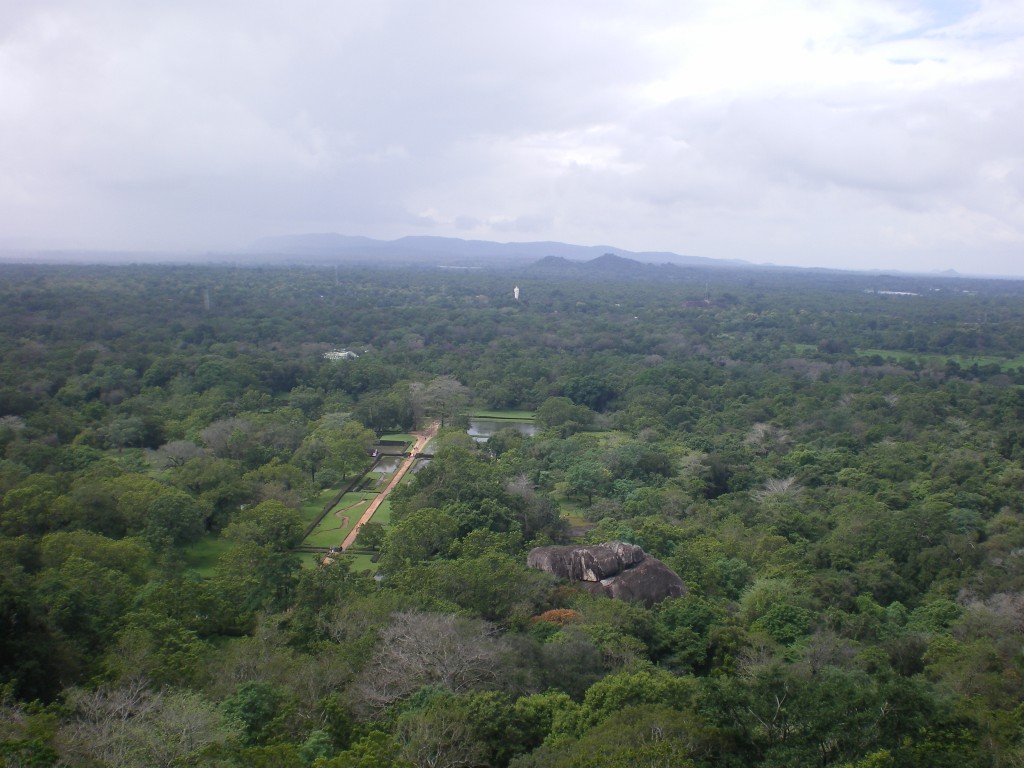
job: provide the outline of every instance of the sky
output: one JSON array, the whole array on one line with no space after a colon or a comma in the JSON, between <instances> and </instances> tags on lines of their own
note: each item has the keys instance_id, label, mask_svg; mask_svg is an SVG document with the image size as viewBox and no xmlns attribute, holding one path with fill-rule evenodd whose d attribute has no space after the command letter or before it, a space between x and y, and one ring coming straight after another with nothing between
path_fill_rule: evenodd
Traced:
<instances>
[{"instance_id":1,"label":"sky","mask_svg":"<svg viewBox=\"0 0 1024 768\"><path fill-rule=\"evenodd\" d=\"M410 235L436 235L507 242L548 240L790 265L1024 276L1024 2L1013 0L523 0L512 3L451 0L17 0L0 4L0 248L65 248L231 252L264 237L322 231L390 239Z\"/></svg>"}]
</instances>

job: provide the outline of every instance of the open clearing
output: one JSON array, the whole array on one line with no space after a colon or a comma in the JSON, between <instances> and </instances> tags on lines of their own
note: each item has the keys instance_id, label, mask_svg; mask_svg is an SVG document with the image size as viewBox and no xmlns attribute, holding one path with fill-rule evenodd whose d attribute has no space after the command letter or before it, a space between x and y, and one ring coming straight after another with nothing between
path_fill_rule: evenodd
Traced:
<instances>
[{"instance_id":1,"label":"open clearing","mask_svg":"<svg viewBox=\"0 0 1024 768\"><path fill-rule=\"evenodd\" d=\"M480 410L469 413L470 420L476 419L483 420L501 420L524 421L532 421L536 418L534 411L520 410Z\"/></svg>"},{"instance_id":2,"label":"open clearing","mask_svg":"<svg viewBox=\"0 0 1024 768\"><path fill-rule=\"evenodd\" d=\"M231 546L230 542L212 534L208 534L194 544L183 550L185 568L193 571L201 577L206 578L213 576L219 559Z\"/></svg>"},{"instance_id":3,"label":"open clearing","mask_svg":"<svg viewBox=\"0 0 1024 768\"><path fill-rule=\"evenodd\" d=\"M408 456L393 474L387 486L370 504L356 525L340 544L343 551L352 546L358 534L359 527L370 521L379 507L385 502L388 494L400 484L405 475L418 459L417 457L436 436L440 427L440 423L435 421L425 430L417 434L417 439Z\"/></svg>"},{"instance_id":4,"label":"open clearing","mask_svg":"<svg viewBox=\"0 0 1024 768\"><path fill-rule=\"evenodd\" d=\"M354 523L366 510L379 494L366 492L349 492L344 495L315 528L302 542L302 546L310 546L327 548L339 545L352 529Z\"/></svg>"},{"instance_id":5,"label":"open clearing","mask_svg":"<svg viewBox=\"0 0 1024 768\"><path fill-rule=\"evenodd\" d=\"M303 524L307 526L314 522L321 514L325 505L329 503L340 491L341 487L324 489L316 496L304 502L300 508L299 511Z\"/></svg>"}]
</instances>

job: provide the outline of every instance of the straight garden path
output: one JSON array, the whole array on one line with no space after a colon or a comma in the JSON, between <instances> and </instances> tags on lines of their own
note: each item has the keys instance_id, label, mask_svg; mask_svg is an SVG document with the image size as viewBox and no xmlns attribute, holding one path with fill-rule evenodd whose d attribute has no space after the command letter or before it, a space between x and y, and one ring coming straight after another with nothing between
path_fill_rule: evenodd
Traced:
<instances>
[{"instance_id":1,"label":"straight garden path","mask_svg":"<svg viewBox=\"0 0 1024 768\"><path fill-rule=\"evenodd\" d=\"M345 551L354 543L362 526L371 520L378 507L398 484L415 462L419 455L430 441L437 435L440 425L440 421L435 421L425 430L411 433L417 438L409 454L398 468L386 488L379 493L341 544L341 551Z\"/></svg>"}]
</instances>

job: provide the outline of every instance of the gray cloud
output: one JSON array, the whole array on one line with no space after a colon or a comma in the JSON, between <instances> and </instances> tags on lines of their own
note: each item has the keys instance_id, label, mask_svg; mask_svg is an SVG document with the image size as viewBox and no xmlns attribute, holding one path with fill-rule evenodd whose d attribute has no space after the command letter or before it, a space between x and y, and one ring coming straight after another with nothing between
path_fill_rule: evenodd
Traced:
<instances>
[{"instance_id":1,"label":"gray cloud","mask_svg":"<svg viewBox=\"0 0 1024 768\"><path fill-rule=\"evenodd\" d=\"M462 0L444 3L232 0L141 3L124 0L39 0L0 12L0 241L97 247L232 248L261 236L307 231L333 231L382 237L424 233L495 239L554 239L799 264L933 268L1024 274L1019 262L1024 238L1024 99L1018 93L1024 59L1024 13L1015 2L784 1L762 12L744 1L480 4Z\"/></svg>"}]
</instances>

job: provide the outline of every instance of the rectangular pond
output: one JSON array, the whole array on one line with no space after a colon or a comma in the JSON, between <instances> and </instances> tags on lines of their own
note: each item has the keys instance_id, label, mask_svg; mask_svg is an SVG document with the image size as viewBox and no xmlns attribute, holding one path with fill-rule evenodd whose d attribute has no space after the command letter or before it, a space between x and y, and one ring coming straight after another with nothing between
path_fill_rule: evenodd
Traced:
<instances>
[{"instance_id":1,"label":"rectangular pond","mask_svg":"<svg viewBox=\"0 0 1024 768\"><path fill-rule=\"evenodd\" d=\"M469 422L468 434L475 440L479 442L485 442L490 436L504 429L513 429L528 437L532 437L539 431L537 425L531 421L519 421L508 419L491 420L483 419L474 419Z\"/></svg>"},{"instance_id":2,"label":"rectangular pond","mask_svg":"<svg viewBox=\"0 0 1024 768\"><path fill-rule=\"evenodd\" d=\"M404 458L403 456L382 456L369 471L370 472L383 475L392 473L398 469Z\"/></svg>"}]
</instances>

